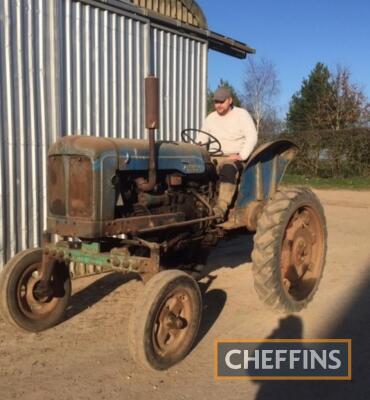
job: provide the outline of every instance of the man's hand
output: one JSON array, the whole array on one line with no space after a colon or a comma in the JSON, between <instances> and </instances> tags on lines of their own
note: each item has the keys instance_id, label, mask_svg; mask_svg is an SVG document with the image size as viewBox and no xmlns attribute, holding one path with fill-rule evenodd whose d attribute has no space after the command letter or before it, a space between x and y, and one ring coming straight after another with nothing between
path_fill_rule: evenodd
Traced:
<instances>
[{"instance_id":1,"label":"man's hand","mask_svg":"<svg viewBox=\"0 0 370 400\"><path fill-rule=\"evenodd\" d=\"M242 161L242 158L238 155L240 154L232 154L228 156L227 159L233 161Z\"/></svg>"}]
</instances>

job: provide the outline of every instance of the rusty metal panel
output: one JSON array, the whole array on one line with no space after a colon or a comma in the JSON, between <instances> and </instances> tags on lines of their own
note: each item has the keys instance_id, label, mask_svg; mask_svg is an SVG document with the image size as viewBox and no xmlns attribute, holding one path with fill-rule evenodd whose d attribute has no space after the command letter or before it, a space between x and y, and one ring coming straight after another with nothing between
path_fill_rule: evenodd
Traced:
<instances>
[{"instance_id":1,"label":"rusty metal panel","mask_svg":"<svg viewBox=\"0 0 370 400\"><path fill-rule=\"evenodd\" d=\"M68 193L68 214L72 217L91 217L93 209L93 191L92 168L92 162L88 157L74 156L68 156L69 166Z\"/></svg>"},{"instance_id":2,"label":"rusty metal panel","mask_svg":"<svg viewBox=\"0 0 370 400\"><path fill-rule=\"evenodd\" d=\"M145 110L146 120L145 125L147 129L158 129L159 125L159 79L153 76L150 76L145 79Z\"/></svg>"},{"instance_id":3,"label":"rusty metal panel","mask_svg":"<svg viewBox=\"0 0 370 400\"><path fill-rule=\"evenodd\" d=\"M49 210L52 214L60 216L66 216L66 184L64 162L63 156L51 156L48 160L48 172L47 170L48 178L48 200Z\"/></svg>"},{"instance_id":4,"label":"rusty metal panel","mask_svg":"<svg viewBox=\"0 0 370 400\"><path fill-rule=\"evenodd\" d=\"M180 36L175 33L158 28L152 28L151 38L153 53L154 74L160 79L160 107L161 113L159 135L162 140L180 140L180 132L186 128L199 128L206 114L207 74L208 50L207 43L184 36Z\"/></svg>"}]
</instances>

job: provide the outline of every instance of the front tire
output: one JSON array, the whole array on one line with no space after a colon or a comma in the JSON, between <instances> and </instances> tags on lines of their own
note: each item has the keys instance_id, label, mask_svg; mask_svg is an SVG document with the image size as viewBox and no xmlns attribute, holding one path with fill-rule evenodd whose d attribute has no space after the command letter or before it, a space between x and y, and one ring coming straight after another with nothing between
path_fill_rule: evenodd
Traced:
<instances>
[{"instance_id":1,"label":"front tire","mask_svg":"<svg viewBox=\"0 0 370 400\"><path fill-rule=\"evenodd\" d=\"M129 327L129 349L136 362L147 369L164 370L181 361L190 351L198 332L201 318L202 303L200 290L196 281L190 275L178 270L167 270L158 273L148 281L130 316Z\"/></svg>"},{"instance_id":2,"label":"front tire","mask_svg":"<svg viewBox=\"0 0 370 400\"><path fill-rule=\"evenodd\" d=\"M30 332L38 332L49 328L59 323L62 319L70 297L71 291L71 282L67 265L63 263L55 262L54 268L51 278L51 286L53 290L53 295L41 299L36 297L35 289L40 281L40 277L42 257L42 249L37 248L35 249L30 249L20 252L7 263L0 275L0 311L4 319L17 327Z\"/></svg>"},{"instance_id":3,"label":"front tire","mask_svg":"<svg viewBox=\"0 0 370 400\"><path fill-rule=\"evenodd\" d=\"M327 244L327 235L326 222L322 206L314 193L309 188L293 188L278 191L273 199L268 201L257 224L257 229L254 239L254 249L252 253L254 283L255 289L261 300L268 306L281 311L290 312L297 312L304 308L312 300L321 279L325 263Z\"/></svg>"}]
</instances>

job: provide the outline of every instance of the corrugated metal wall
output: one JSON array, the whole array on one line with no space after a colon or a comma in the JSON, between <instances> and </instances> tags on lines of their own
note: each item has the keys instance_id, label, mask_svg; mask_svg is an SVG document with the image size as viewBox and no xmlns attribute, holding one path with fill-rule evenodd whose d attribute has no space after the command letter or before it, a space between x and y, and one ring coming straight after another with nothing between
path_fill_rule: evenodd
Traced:
<instances>
[{"instance_id":1,"label":"corrugated metal wall","mask_svg":"<svg viewBox=\"0 0 370 400\"><path fill-rule=\"evenodd\" d=\"M143 81L149 70L148 24L93 7L69 0L58 2L61 6L57 13L61 16L60 31L61 63L62 132L91 134L96 136L125 137L143 137L145 133L143 113L144 103Z\"/></svg>"},{"instance_id":2,"label":"corrugated metal wall","mask_svg":"<svg viewBox=\"0 0 370 400\"><path fill-rule=\"evenodd\" d=\"M1 118L0 122L2 159L0 180L1 194L1 215L0 262L8 258L20 249L35 246L40 242L40 225L43 221L45 193L45 167L46 152L49 145L56 137L56 129L55 106L53 101L55 86L50 84L51 69L54 65L51 61L52 48L50 19L45 17L50 11L50 2L29 0L25 1L1 0L0 5L0 76Z\"/></svg>"},{"instance_id":3,"label":"corrugated metal wall","mask_svg":"<svg viewBox=\"0 0 370 400\"><path fill-rule=\"evenodd\" d=\"M180 140L180 133L185 128L194 127L198 127L200 121L204 118L206 111L205 95L207 90L206 84L207 66L207 45L187 37L182 37L170 32L153 27L151 36L153 52L154 73L160 78L161 117L160 126L164 128L160 132L160 139L167 140L173 139Z\"/></svg>"},{"instance_id":4,"label":"corrugated metal wall","mask_svg":"<svg viewBox=\"0 0 370 400\"><path fill-rule=\"evenodd\" d=\"M180 130L186 127L198 127L205 114L207 45L194 39L151 27L149 21L115 13L99 8L71 0L0 0L0 7L0 245L0 268L9 258L22 249L41 245L41 230L45 228L46 212L44 207L46 192L46 156L49 145L60 135L80 133L99 136L141 138L147 137L144 128L143 79L152 68L161 80L162 110L159 137L169 139L178 139Z\"/></svg>"}]
</instances>

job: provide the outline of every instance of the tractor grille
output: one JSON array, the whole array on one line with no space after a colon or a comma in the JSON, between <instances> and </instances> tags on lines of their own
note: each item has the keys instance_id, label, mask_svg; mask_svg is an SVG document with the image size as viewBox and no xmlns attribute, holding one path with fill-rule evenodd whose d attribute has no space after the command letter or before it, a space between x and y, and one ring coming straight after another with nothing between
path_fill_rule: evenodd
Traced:
<instances>
[{"instance_id":1,"label":"tractor grille","mask_svg":"<svg viewBox=\"0 0 370 400\"><path fill-rule=\"evenodd\" d=\"M50 156L48 160L48 197L49 211L52 215L59 216L82 217L92 217L92 195L93 191L92 176L92 167L90 159L84 156L72 156L62 155L60 156Z\"/></svg>"},{"instance_id":2,"label":"tractor grille","mask_svg":"<svg viewBox=\"0 0 370 400\"><path fill-rule=\"evenodd\" d=\"M78 156L69 156L69 199L68 203L69 215L72 217L90 217L92 214L92 167L90 159L88 157Z\"/></svg>"},{"instance_id":3,"label":"tractor grille","mask_svg":"<svg viewBox=\"0 0 370 400\"><path fill-rule=\"evenodd\" d=\"M50 156L48 159L48 196L49 212L55 215L66 216L66 208L65 173L65 169L63 165L63 156Z\"/></svg>"}]
</instances>

